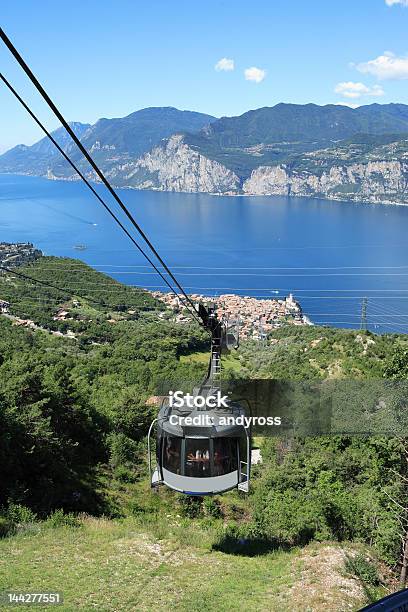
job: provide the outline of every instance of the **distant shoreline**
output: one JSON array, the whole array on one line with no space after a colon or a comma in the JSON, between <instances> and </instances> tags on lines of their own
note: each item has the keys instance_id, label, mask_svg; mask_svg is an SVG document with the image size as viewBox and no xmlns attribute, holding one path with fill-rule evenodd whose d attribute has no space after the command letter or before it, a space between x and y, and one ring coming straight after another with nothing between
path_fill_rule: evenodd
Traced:
<instances>
[{"instance_id":1,"label":"distant shoreline","mask_svg":"<svg viewBox=\"0 0 408 612\"><path fill-rule=\"evenodd\" d=\"M408 202L386 201L381 201L369 199L346 199L335 197L329 197L328 195L298 194L294 195L282 194L265 194L233 193L229 192L225 193L197 191L181 191L158 189L153 188L145 189L141 189L130 186L117 186L113 185L114 189L121 190L129 190L138 192L167 193L193 195L203 195L215 197L266 198L273 198L277 197L282 198L294 199L298 198L302 199L325 200L331 202L346 203L360 205L383 206L393 206L408 207ZM14 173L0 172L0 176L13 176L37 178L56 183L76 183L81 181L80 177L64 178L60 177L56 178L52 178L42 175L37 175L26 173ZM89 181L97 185L103 184L99 181Z\"/></svg>"}]
</instances>

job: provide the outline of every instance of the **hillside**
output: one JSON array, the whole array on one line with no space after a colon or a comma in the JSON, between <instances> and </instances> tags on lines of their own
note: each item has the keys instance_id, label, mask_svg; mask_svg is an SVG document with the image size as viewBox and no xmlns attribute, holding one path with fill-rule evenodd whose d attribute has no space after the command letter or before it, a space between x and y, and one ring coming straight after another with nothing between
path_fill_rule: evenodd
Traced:
<instances>
[{"instance_id":1,"label":"hillside","mask_svg":"<svg viewBox=\"0 0 408 612\"><path fill-rule=\"evenodd\" d=\"M259 166L243 184L243 192L253 195L286 195L319 197L342 200L408 204L408 138L399 135L370 136L366 135L357 135L353 138L339 142L330 147L292 156L285 162L275 166Z\"/></svg>"},{"instance_id":2,"label":"hillside","mask_svg":"<svg viewBox=\"0 0 408 612\"><path fill-rule=\"evenodd\" d=\"M60 162L60 154L48 137L44 137L35 144L28 146L21 144L14 147L0 156L0 172L22 174L29 174L41 176L46 174L48 170L51 166ZM62 127L52 132L52 135L64 151L70 150L71 145L71 140L65 129ZM78 137L81 138L91 125L77 122L70 122L70 126Z\"/></svg>"},{"instance_id":3,"label":"hillside","mask_svg":"<svg viewBox=\"0 0 408 612\"><path fill-rule=\"evenodd\" d=\"M354 109L337 105L312 105L279 104L245 113L238 117L224 117L218 120L207 115L169 108L147 108L120 119L102 119L93 126L82 126L80 133L82 142L115 186L154 190L256 195L289 195L360 201L408 204L408 106L401 104L372 104ZM0 156L0 171L41 175L53 179L77 179L71 168L45 145L44 140L31 147L19 146ZM97 179L73 145L67 145L67 151L91 180Z\"/></svg>"},{"instance_id":4,"label":"hillside","mask_svg":"<svg viewBox=\"0 0 408 612\"><path fill-rule=\"evenodd\" d=\"M133 156L138 156L149 150L162 139L179 132L195 132L215 121L215 117L203 113L188 111L183 111L170 107L147 108L133 113L123 118L111 119L100 119L85 135L81 140L86 148L91 148L97 140L102 146L107 145L122 153L126 152Z\"/></svg>"},{"instance_id":5,"label":"hillside","mask_svg":"<svg viewBox=\"0 0 408 612\"><path fill-rule=\"evenodd\" d=\"M4 274L0 274L0 299L10 302L10 311L14 316L31 320L50 329L63 330L69 327L73 330L89 329L92 323L106 323L109 319L117 321L136 318L145 313L163 310L163 306L146 291L126 286L99 272L82 262L75 259L43 256L32 263L17 267L19 273L56 287L34 284L21 277ZM67 311L68 320L54 320L55 316L60 309ZM134 314L129 314L129 309Z\"/></svg>"},{"instance_id":6,"label":"hillside","mask_svg":"<svg viewBox=\"0 0 408 612\"><path fill-rule=\"evenodd\" d=\"M267 344L260 344L255 341L246 341L239 349L236 355L227 358L226 367L238 368L242 375L251 378L266 378L308 380L313 379L337 379L352 380L382 379L384 372L384 360L390 359L396 349L408 349L408 339L403 335L377 335L350 330L313 326L287 328L273 331L269 334Z\"/></svg>"},{"instance_id":7,"label":"hillside","mask_svg":"<svg viewBox=\"0 0 408 612\"><path fill-rule=\"evenodd\" d=\"M400 104L379 105L374 104L353 109L337 105L318 106L314 104L299 105L282 103L272 107L267 107L247 112L238 117L225 117L216 121L196 135L186 136L186 143L203 154L222 163L239 175L242 180L247 179L253 169L262 165L275 165L289 160L293 155L335 145L338 141L345 140L357 134L379 135L392 133L408 134L408 106Z\"/></svg>"},{"instance_id":8,"label":"hillside","mask_svg":"<svg viewBox=\"0 0 408 612\"><path fill-rule=\"evenodd\" d=\"M216 118L197 112L183 111L170 107L153 107L137 111L123 118L101 119L93 125L76 123L71 124L77 135L98 163L105 171L113 165L122 164L141 155L149 150L163 139L177 132L196 132ZM20 145L0 156L0 172L32 174L41 176L49 173L62 178L72 176L73 172L71 168L61 157L55 147L45 138L30 147ZM67 153L77 162L82 170L89 171L87 163L83 161L80 153L65 132L64 128L60 128L52 134Z\"/></svg>"},{"instance_id":9,"label":"hillside","mask_svg":"<svg viewBox=\"0 0 408 612\"><path fill-rule=\"evenodd\" d=\"M198 610L205 606L229 611L250 591L253 610L312 609L317 611L354 609L394 588L400 553L401 526L391 499L404 500L406 464L404 439L396 436L293 436L256 438L264 463L254 466L250 496L243 496L237 491L209 498L189 498L161 488L158 494L149 493L145 436L156 411L149 398L160 395L163 381L172 381L173 388L189 381L201 381L205 375L208 338L196 325L176 324L147 293L122 285L74 259L43 257L17 271L61 288L43 288L10 274L0 276L0 298L10 301L10 313L0 315L0 475L0 589L46 589L60 589L67 600L62 609L86 609L98 603L108 609L151 609L152 604L163 610L175 605L181 609ZM225 360L226 373L245 380L276 378L304 381L329 378L385 379L405 376L408 369L407 337L400 335L375 335L337 329L287 326L272 333L265 344L248 342ZM384 403L376 407L376 417L401 416L402 397L396 395L391 414ZM28 316L37 327L25 327ZM203 582L201 568L206 567L206 578ZM404 420L398 419L400 436Z\"/></svg>"},{"instance_id":10,"label":"hillside","mask_svg":"<svg viewBox=\"0 0 408 612\"><path fill-rule=\"evenodd\" d=\"M408 106L401 104L373 104L352 109L342 105L329 105L321 106L314 104L301 105L280 103L272 107L266 107L249 111L238 117L222 117L202 131L206 141L222 148L229 147L247 148L262 143L266 145L281 142L313 142L334 141L347 138L357 133L384 134L395 132L408 132Z\"/></svg>"}]
</instances>

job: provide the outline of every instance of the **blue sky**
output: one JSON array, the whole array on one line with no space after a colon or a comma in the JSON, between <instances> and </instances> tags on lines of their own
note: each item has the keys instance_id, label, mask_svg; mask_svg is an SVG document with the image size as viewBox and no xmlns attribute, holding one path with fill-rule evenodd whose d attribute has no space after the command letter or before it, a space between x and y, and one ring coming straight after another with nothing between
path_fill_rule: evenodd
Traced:
<instances>
[{"instance_id":1,"label":"blue sky","mask_svg":"<svg viewBox=\"0 0 408 612\"><path fill-rule=\"evenodd\" d=\"M362 104L396 102L408 103L408 0L165 0L68 0L12 0L2 0L1 25L69 120L94 123L99 117L119 117L148 106L170 106L204 112L218 116L240 114L250 109L284 102L325 104L332 103ZM31 144L42 135L7 91L0 85L0 152L20 142ZM0 49L0 68L51 129L58 126L6 50Z\"/></svg>"}]
</instances>

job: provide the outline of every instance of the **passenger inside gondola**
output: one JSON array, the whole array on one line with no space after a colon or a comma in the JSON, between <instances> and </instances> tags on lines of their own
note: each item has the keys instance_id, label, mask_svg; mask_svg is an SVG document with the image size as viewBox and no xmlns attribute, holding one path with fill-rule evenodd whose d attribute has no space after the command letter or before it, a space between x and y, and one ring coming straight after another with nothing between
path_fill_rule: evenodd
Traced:
<instances>
[{"instance_id":1,"label":"passenger inside gondola","mask_svg":"<svg viewBox=\"0 0 408 612\"><path fill-rule=\"evenodd\" d=\"M209 441L206 439L186 439L186 458L185 475L192 477L203 477L210 476L210 464Z\"/></svg>"}]
</instances>

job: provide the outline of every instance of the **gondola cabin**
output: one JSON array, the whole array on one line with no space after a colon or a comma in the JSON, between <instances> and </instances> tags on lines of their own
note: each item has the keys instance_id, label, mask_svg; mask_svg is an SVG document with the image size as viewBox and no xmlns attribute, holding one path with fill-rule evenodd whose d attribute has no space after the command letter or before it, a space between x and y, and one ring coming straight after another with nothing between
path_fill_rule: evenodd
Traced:
<instances>
[{"instance_id":1,"label":"gondola cabin","mask_svg":"<svg viewBox=\"0 0 408 612\"><path fill-rule=\"evenodd\" d=\"M170 406L167 399L149 430L149 465L152 488L163 484L176 491L191 495L206 495L220 493L236 488L247 492L249 487L251 449L250 430L243 425L236 424L236 417L245 416L245 409L238 403L228 402L228 407L208 409L191 408L185 404L177 408ZM150 442L154 425L157 425L156 466L152 468ZM217 389L212 389L207 393L215 395Z\"/></svg>"}]
</instances>

